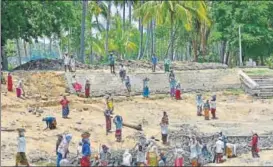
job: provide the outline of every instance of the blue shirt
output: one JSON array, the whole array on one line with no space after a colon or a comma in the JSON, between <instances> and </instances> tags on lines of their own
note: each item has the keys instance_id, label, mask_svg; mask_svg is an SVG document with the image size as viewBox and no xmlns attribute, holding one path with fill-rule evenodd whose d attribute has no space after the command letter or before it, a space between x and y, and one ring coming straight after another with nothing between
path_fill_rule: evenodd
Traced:
<instances>
[{"instance_id":1,"label":"blue shirt","mask_svg":"<svg viewBox=\"0 0 273 167\"><path fill-rule=\"evenodd\" d=\"M84 140L83 138L82 143L83 141L82 151L82 155L85 156L90 156L91 155L91 151L90 144L89 140Z\"/></svg>"},{"instance_id":2,"label":"blue shirt","mask_svg":"<svg viewBox=\"0 0 273 167\"><path fill-rule=\"evenodd\" d=\"M157 57L153 56L152 58L152 62L153 64L157 64L157 60L158 62Z\"/></svg>"},{"instance_id":3,"label":"blue shirt","mask_svg":"<svg viewBox=\"0 0 273 167\"><path fill-rule=\"evenodd\" d=\"M45 120L47 124L49 124L53 123L54 120L56 120L55 117L46 117L45 119L44 117L44 122Z\"/></svg>"},{"instance_id":4,"label":"blue shirt","mask_svg":"<svg viewBox=\"0 0 273 167\"><path fill-rule=\"evenodd\" d=\"M114 64L115 61L114 56L109 56L109 59L108 57L110 64Z\"/></svg>"}]
</instances>

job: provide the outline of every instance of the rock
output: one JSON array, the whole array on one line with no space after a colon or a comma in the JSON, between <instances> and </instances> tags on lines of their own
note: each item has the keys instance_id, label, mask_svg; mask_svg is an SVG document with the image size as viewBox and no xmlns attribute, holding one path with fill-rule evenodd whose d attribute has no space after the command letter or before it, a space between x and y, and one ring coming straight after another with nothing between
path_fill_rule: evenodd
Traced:
<instances>
[{"instance_id":1,"label":"rock","mask_svg":"<svg viewBox=\"0 0 273 167\"><path fill-rule=\"evenodd\" d=\"M83 124L80 122L76 122L76 124Z\"/></svg>"},{"instance_id":2,"label":"rock","mask_svg":"<svg viewBox=\"0 0 273 167\"><path fill-rule=\"evenodd\" d=\"M83 110L86 111L90 108L84 107Z\"/></svg>"},{"instance_id":3,"label":"rock","mask_svg":"<svg viewBox=\"0 0 273 167\"><path fill-rule=\"evenodd\" d=\"M48 99L48 97L44 96L42 96L41 99L45 101L49 100Z\"/></svg>"}]
</instances>

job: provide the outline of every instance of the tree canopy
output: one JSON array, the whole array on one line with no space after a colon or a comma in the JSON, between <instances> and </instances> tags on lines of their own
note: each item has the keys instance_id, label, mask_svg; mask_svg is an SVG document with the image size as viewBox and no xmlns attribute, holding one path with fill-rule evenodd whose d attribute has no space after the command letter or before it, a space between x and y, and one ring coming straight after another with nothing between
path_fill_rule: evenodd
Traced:
<instances>
[{"instance_id":1,"label":"tree canopy","mask_svg":"<svg viewBox=\"0 0 273 167\"><path fill-rule=\"evenodd\" d=\"M39 38L46 38L57 41L62 51L77 55L78 59L87 63L93 62L94 58L98 63L105 59L108 52L114 52L118 58L127 59L149 59L154 52L161 60L168 57L174 60L178 60L197 61L201 62L208 61L219 62L231 65L238 65L239 57L239 36L238 34L239 26L241 30L243 62L251 58L262 65L268 62L273 53L273 1L267 1L159 1L88 1L84 17L82 1L52 1L48 0L32 1L20 1L4 0L1 5L2 23L1 21L2 34L1 38L2 44L8 51L4 54L2 54L2 58L6 58L5 54L12 56L16 55L12 50L10 41L19 39L27 43L31 43ZM81 37L82 26L86 29ZM85 49L82 56L80 53L81 48ZM112 13L112 8L115 8L116 13ZM80 58L84 55L85 59ZM81 21L85 18L85 22Z\"/></svg>"}]
</instances>

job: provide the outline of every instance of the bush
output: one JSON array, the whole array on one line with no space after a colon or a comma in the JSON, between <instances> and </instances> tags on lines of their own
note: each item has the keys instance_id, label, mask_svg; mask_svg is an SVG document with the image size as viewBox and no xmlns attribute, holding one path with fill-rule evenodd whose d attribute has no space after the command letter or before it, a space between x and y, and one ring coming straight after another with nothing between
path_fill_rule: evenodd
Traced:
<instances>
[{"instance_id":1,"label":"bush","mask_svg":"<svg viewBox=\"0 0 273 167\"><path fill-rule=\"evenodd\" d=\"M273 56L271 56L267 58L265 63L266 63L267 66L271 69L273 69Z\"/></svg>"}]
</instances>

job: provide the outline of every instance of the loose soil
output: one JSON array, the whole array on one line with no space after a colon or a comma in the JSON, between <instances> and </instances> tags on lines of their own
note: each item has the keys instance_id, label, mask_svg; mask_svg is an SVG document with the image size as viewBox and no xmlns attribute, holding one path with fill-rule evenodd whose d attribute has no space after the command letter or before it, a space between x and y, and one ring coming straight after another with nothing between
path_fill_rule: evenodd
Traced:
<instances>
[{"instance_id":1,"label":"loose soil","mask_svg":"<svg viewBox=\"0 0 273 167\"><path fill-rule=\"evenodd\" d=\"M123 129L123 142L119 143L115 142L114 132L106 136L105 131L105 119L103 113L105 106L105 99L101 98L94 98L86 99L71 95L67 97L71 101L70 108L70 119L61 119L61 106L59 105L60 95L65 92L65 81L62 72L34 72L32 73L19 71L14 73L14 83L17 83L18 78L23 78L25 85L26 99L19 99L15 96L15 92L6 92L6 86L2 86L1 102L2 108L2 126L13 129L22 127L26 129L27 151L27 156L38 150L45 153L50 156L55 156L55 151L56 135L65 132L73 133L73 138L70 147L70 152L76 153L77 144L80 140L80 135L82 131L89 131L91 134L91 142L92 150L98 150L99 144L106 144L113 150L125 148L132 148L136 142L135 140L136 130L125 127ZM144 132L147 136L154 136L159 139L161 138L159 125L163 111L167 111L169 115L170 125L170 130L174 131L178 129L180 124L189 124L197 126L200 131L207 133L215 133L221 130L227 135L251 135L251 130L255 130L260 134L273 132L273 127L271 126L273 122L273 116L272 99L264 100L257 100L240 92L233 92L223 91L217 93L217 117L220 119L207 121L202 117L196 117L195 94L182 94L183 99L179 101L173 100L167 95L154 95L149 99L144 99L138 96L129 98L123 97L114 97L115 101L115 113L122 115L125 122L129 122L133 124L143 124ZM1 131L1 158L2 165L14 165L17 146L17 132L5 132ZM222 165L249 165L248 159L252 159L249 153L230 160ZM42 118L50 115L56 117L58 125L56 130L43 130L46 125L42 122ZM251 163L251 165L262 163L264 161L272 159L272 151L262 151L260 161L256 163ZM34 115L28 112L28 107L41 107L43 113ZM210 98L211 94L205 93L205 99Z\"/></svg>"}]
</instances>

